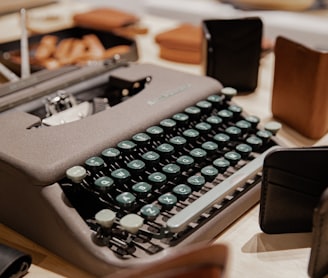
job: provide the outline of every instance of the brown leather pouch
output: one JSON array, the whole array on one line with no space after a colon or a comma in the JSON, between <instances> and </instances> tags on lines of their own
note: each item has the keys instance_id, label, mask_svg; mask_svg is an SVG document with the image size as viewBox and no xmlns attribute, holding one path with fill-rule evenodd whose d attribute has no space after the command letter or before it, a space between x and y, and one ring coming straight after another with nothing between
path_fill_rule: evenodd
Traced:
<instances>
[{"instance_id":1,"label":"brown leather pouch","mask_svg":"<svg viewBox=\"0 0 328 278\"><path fill-rule=\"evenodd\" d=\"M200 26L196 26L189 24L183 24L174 28L160 33L155 36L155 42L159 45L160 49L160 57L172 61L185 63L196 64L200 64L201 62L202 31Z\"/></svg>"},{"instance_id":2,"label":"brown leather pouch","mask_svg":"<svg viewBox=\"0 0 328 278\"><path fill-rule=\"evenodd\" d=\"M275 50L275 64L272 97L272 110L273 116L285 123L306 137L313 139L320 139L328 130L328 83L327 79L328 65L328 53L309 48L283 37L278 37L276 41Z\"/></svg>"},{"instance_id":3,"label":"brown leather pouch","mask_svg":"<svg viewBox=\"0 0 328 278\"><path fill-rule=\"evenodd\" d=\"M98 8L86 12L75 14L73 18L75 25L82 27L95 29L100 30L108 31L112 31L120 28L129 26L138 22L139 18L135 15L127 12L109 8Z\"/></svg>"}]
</instances>

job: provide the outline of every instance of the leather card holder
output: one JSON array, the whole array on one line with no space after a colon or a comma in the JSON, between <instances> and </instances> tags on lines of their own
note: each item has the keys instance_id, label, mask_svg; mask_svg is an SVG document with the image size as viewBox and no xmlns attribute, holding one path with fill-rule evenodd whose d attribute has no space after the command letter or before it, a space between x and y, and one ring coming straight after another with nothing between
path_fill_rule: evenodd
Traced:
<instances>
[{"instance_id":1,"label":"leather card holder","mask_svg":"<svg viewBox=\"0 0 328 278\"><path fill-rule=\"evenodd\" d=\"M328 185L328 173L327 169L328 161L328 147L305 147L303 148L284 148L278 149L272 152L265 157L263 165L263 175L261 191L259 223L263 232L270 234L286 233L311 232L312 228L312 220L314 210L318 203L322 193Z\"/></svg>"}]
</instances>

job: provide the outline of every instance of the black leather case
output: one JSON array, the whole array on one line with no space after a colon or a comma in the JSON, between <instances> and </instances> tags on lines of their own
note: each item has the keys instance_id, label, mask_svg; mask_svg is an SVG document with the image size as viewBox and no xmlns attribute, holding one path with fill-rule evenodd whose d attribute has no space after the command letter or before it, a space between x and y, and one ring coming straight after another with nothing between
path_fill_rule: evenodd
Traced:
<instances>
[{"instance_id":1,"label":"black leather case","mask_svg":"<svg viewBox=\"0 0 328 278\"><path fill-rule=\"evenodd\" d=\"M264 161L263 168L263 175L261 192L259 221L262 231L270 234L283 233L311 232L312 228L313 211L319 202L321 195L328 185L328 147L311 147L309 148L284 148L278 149L267 155Z\"/></svg>"},{"instance_id":2,"label":"black leather case","mask_svg":"<svg viewBox=\"0 0 328 278\"><path fill-rule=\"evenodd\" d=\"M319 278L323 277L328 274L328 187L322 195L319 204L316 208L314 212L313 223L313 236L311 253L310 258L308 272L311 278Z\"/></svg>"},{"instance_id":3,"label":"black leather case","mask_svg":"<svg viewBox=\"0 0 328 278\"><path fill-rule=\"evenodd\" d=\"M221 82L225 86L235 87L239 92L252 92L257 88L259 62L261 53L262 29L262 22L260 18L254 17L249 18L227 19L222 19L204 20L202 25L204 34L203 59L203 69L205 74L215 78Z\"/></svg>"}]
</instances>

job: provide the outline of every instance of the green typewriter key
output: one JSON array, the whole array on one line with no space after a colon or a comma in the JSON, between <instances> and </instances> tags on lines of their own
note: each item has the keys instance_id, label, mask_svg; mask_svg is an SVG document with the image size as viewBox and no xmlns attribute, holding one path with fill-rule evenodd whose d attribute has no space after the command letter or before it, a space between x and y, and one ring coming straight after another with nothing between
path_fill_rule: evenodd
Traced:
<instances>
[{"instance_id":1,"label":"green typewriter key","mask_svg":"<svg viewBox=\"0 0 328 278\"><path fill-rule=\"evenodd\" d=\"M241 155L238 153L234 151L231 151L226 153L225 152L224 156L228 161L229 159L230 165L234 166L235 165L236 165L241 158Z\"/></svg>"},{"instance_id":2,"label":"green typewriter key","mask_svg":"<svg viewBox=\"0 0 328 278\"><path fill-rule=\"evenodd\" d=\"M170 179L177 177L181 172L181 169L179 165L172 163L171 163L162 167L162 170L165 175Z\"/></svg>"},{"instance_id":3,"label":"green typewriter key","mask_svg":"<svg viewBox=\"0 0 328 278\"><path fill-rule=\"evenodd\" d=\"M112 172L111 173L111 177L115 180L119 182L121 184L128 181L130 179L131 175L129 171L124 168L120 168L118 169L117 169Z\"/></svg>"},{"instance_id":4,"label":"green typewriter key","mask_svg":"<svg viewBox=\"0 0 328 278\"><path fill-rule=\"evenodd\" d=\"M172 190L175 195L176 195L179 200L186 200L191 193L192 191L190 187L188 185L184 184L180 184L176 186Z\"/></svg>"},{"instance_id":5,"label":"green typewriter key","mask_svg":"<svg viewBox=\"0 0 328 278\"><path fill-rule=\"evenodd\" d=\"M270 131L266 130L259 130L256 134L259 138L263 140L263 142L268 142L268 141L273 135Z\"/></svg>"},{"instance_id":6,"label":"green typewriter key","mask_svg":"<svg viewBox=\"0 0 328 278\"><path fill-rule=\"evenodd\" d=\"M202 176L204 176L206 181L208 182L212 182L216 177L219 173L218 169L214 168L216 167L210 166L206 166L202 168L201 171Z\"/></svg>"},{"instance_id":7,"label":"green typewriter key","mask_svg":"<svg viewBox=\"0 0 328 278\"><path fill-rule=\"evenodd\" d=\"M193 189L191 190L197 191L199 190L205 185L206 181L204 177L200 175L193 175L195 176L190 176L187 180L188 185Z\"/></svg>"},{"instance_id":8,"label":"green typewriter key","mask_svg":"<svg viewBox=\"0 0 328 278\"><path fill-rule=\"evenodd\" d=\"M88 169L92 171L97 171L101 169L105 164L104 160L100 157L96 156L88 158L85 162L85 164Z\"/></svg>"},{"instance_id":9,"label":"green typewriter key","mask_svg":"<svg viewBox=\"0 0 328 278\"><path fill-rule=\"evenodd\" d=\"M233 140L238 138L242 133L241 129L235 126L231 126L225 129L225 133L229 136L230 136L231 140L232 138Z\"/></svg>"},{"instance_id":10,"label":"green typewriter key","mask_svg":"<svg viewBox=\"0 0 328 278\"><path fill-rule=\"evenodd\" d=\"M256 128L260 121L260 119L256 116L251 115L249 116L248 116L244 119L247 121L250 123L251 123L252 128Z\"/></svg>"},{"instance_id":11,"label":"green typewriter key","mask_svg":"<svg viewBox=\"0 0 328 278\"><path fill-rule=\"evenodd\" d=\"M221 95L211 95L207 97L207 100L212 103L214 107L218 108L219 107L223 104L223 99L225 98Z\"/></svg>"},{"instance_id":12,"label":"green typewriter key","mask_svg":"<svg viewBox=\"0 0 328 278\"><path fill-rule=\"evenodd\" d=\"M228 108L228 110L232 112L234 116L234 117L238 116L242 113L243 109L241 106L235 105L230 105Z\"/></svg>"},{"instance_id":13,"label":"green typewriter key","mask_svg":"<svg viewBox=\"0 0 328 278\"><path fill-rule=\"evenodd\" d=\"M182 148L186 145L187 141L184 137L180 136L175 136L169 139L169 143L174 146L175 149L179 150L184 149Z\"/></svg>"},{"instance_id":14,"label":"green typewriter key","mask_svg":"<svg viewBox=\"0 0 328 278\"><path fill-rule=\"evenodd\" d=\"M156 219L159 214L160 214L160 210L159 207L153 204L148 204L144 206L140 209L140 211L141 215L146 219L151 221Z\"/></svg>"},{"instance_id":15,"label":"green typewriter key","mask_svg":"<svg viewBox=\"0 0 328 278\"><path fill-rule=\"evenodd\" d=\"M166 175L160 172L155 172L151 174L148 177L148 181L156 187L159 187L166 183L167 179Z\"/></svg>"},{"instance_id":16,"label":"green typewriter key","mask_svg":"<svg viewBox=\"0 0 328 278\"><path fill-rule=\"evenodd\" d=\"M128 163L127 166L128 169L131 174L139 174L145 171L146 167L146 163L141 160L137 159L135 160L133 160Z\"/></svg>"},{"instance_id":17,"label":"green typewriter key","mask_svg":"<svg viewBox=\"0 0 328 278\"><path fill-rule=\"evenodd\" d=\"M252 147L251 146L247 144L241 143L242 144L238 144L235 148L237 152L241 154L242 158L247 158L252 151Z\"/></svg>"},{"instance_id":18,"label":"green typewriter key","mask_svg":"<svg viewBox=\"0 0 328 278\"><path fill-rule=\"evenodd\" d=\"M171 156L174 152L175 151L173 146L172 145L167 143L164 143L160 145L156 148L156 150L161 156L166 157Z\"/></svg>"},{"instance_id":19,"label":"green typewriter key","mask_svg":"<svg viewBox=\"0 0 328 278\"><path fill-rule=\"evenodd\" d=\"M211 111L212 107L212 103L209 101L203 100L198 102L197 101L196 106L199 108L204 112L202 113L207 113Z\"/></svg>"},{"instance_id":20,"label":"green typewriter key","mask_svg":"<svg viewBox=\"0 0 328 278\"><path fill-rule=\"evenodd\" d=\"M133 152L136 148L137 145L132 141L128 140L123 140L125 141L122 141L117 144L117 148L123 153L121 154L129 154Z\"/></svg>"},{"instance_id":21,"label":"green typewriter key","mask_svg":"<svg viewBox=\"0 0 328 278\"><path fill-rule=\"evenodd\" d=\"M218 144L214 143L216 142L211 141L207 141L205 142L201 145L202 149L204 149L207 153L211 155L215 153L218 149Z\"/></svg>"},{"instance_id":22,"label":"green typewriter key","mask_svg":"<svg viewBox=\"0 0 328 278\"><path fill-rule=\"evenodd\" d=\"M176 161L176 162L181 168L181 170L187 170L193 167L194 165L195 161L191 156L185 155L181 155L183 156L178 157Z\"/></svg>"},{"instance_id":23,"label":"green typewriter key","mask_svg":"<svg viewBox=\"0 0 328 278\"><path fill-rule=\"evenodd\" d=\"M220 110L217 115L225 122L230 121L228 120L232 119L233 115L233 112L229 111L231 110L224 109L222 110Z\"/></svg>"},{"instance_id":24,"label":"green typewriter key","mask_svg":"<svg viewBox=\"0 0 328 278\"><path fill-rule=\"evenodd\" d=\"M114 181L110 177L105 176L98 178L94 183L94 187L96 191L106 193L108 193L113 186L114 185Z\"/></svg>"},{"instance_id":25,"label":"green typewriter key","mask_svg":"<svg viewBox=\"0 0 328 278\"><path fill-rule=\"evenodd\" d=\"M184 113L185 113L189 116L191 120L194 120L199 119L199 118L201 114L201 109L195 106L189 106L191 107L187 107L184 111Z\"/></svg>"},{"instance_id":26,"label":"green typewriter key","mask_svg":"<svg viewBox=\"0 0 328 278\"><path fill-rule=\"evenodd\" d=\"M149 151L145 153L142 156L142 158L148 166L152 166L157 164L160 160L160 155L157 153L153 151Z\"/></svg>"},{"instance_id":27,"label":"green typewriter key","mask_svg":"<svg viewBox=\"0 0 328 278\"><path fill-rule=\"evenodd\" d=\"M113 162L119 160L120 156L120 151L116 148L108 148L102 151L102 157L106 160L104 161L111 163L109 162Z\"/></svg>"},{"instance_id":28,"label":"green typewriter key","mask_svg":"<svg viewBox=\"0 0 328 278\"><path fill-rule=\"evenodd\" d=\"M212 128L212 126L208 123L204 122L200 122L202 123L199 123L195 125L195 129L199 131L201 135L202 134L206 134L210 132Z\"/></svg>"},{"instance_id":29,"label":"green typewriter key","mask_svg":"<svg viewBox=\"0 0 328 278\"><path fill-rule=\"evenodd\" d=\"M130 208L135 204L136 198L132 193L128 192L124 192L115 197L118 204L121 208L125 208L126 209Z\"/></svg>"},{"instance_id":30,"label":"green typewriter key","mask_svg":"<svg viewBox=\"0 0 328 278\"><path fill-rule=\"evenodd\" d=\"M223 121L219 116L211 116L207 118L206 121L207 123L211 124L212 127L215 128L219 127Z\"/></svg>"},{"instance_id":31,"label":"green typewriter key","mask_svg":"<svg viewBox=\"0 0 328 278\"><path fill-rule=\"evenodd\" d=\"M187 124L189 120L189 116L187 114L183 113L176 113L178 114L174 114L172 118L176 121L179 126L183 126Z\"/></svg>"},{"instance_id":32,"label":"green typewriter key","mask_svg":"<svg viewBox=\"0 0 328 278\"><path fill-rule=\"evenodd\" d=\"M135 184L132 187L133 192L139 197L142 198L147 196L151 191L152 187L149 183L145 182L139 182Z\"/></svg>"},{"instance_id":33,"label":"green typewriter key","mask_svg":"<svg viewBox=\"0 0 328 278\"><path fill-rule=\"evenodd\" d=\"M188 129L183 132L183 136L187 139L188 142L192 142L196 141L199 137L200 135L199 131L198 131L195 129Z\"/></svg>"},{"instance_id":34,"label":"green typewriter key","mask_svg":"<svg viewBox=\"0 0 328 278\"><path fill-rule=\"evenodd\" d=\"M153 139L157 139L161 137L164 133L164 129L162 127L158 126L152 126L148 128L147 127L146 131L149 136Z\"/></svg>"},{"instance_id":35,"label":"green typewriter key","mask_svg":"<svg viewBox=\"0 0 328 278\"><path fill-rule=\"evenodd\" d=\"M176 126L177 125L176 121L175 121L172 119L165 119L160 122L160 126L166 131L164 132L172 132Z\"/></svg>"},{"instance_id":36,"label":"green typewriter key","mask_svg":"<svg viewBox=\"0 0 328 278\"><path fill-rule=\"evenodd\" d=\"M230 164L229 160L228 160L224 158L218 158L213 161L213 165L218 169L219 173L224 173L230 165Z\"/></svg>"},{"instance_id":37,"label":"green typewriter key","mask_svg":"<svg viewBox=\"0 0 328 278\"><path fill-rule=\"evenodd\" d=\"M219 146L223 146L227 145L227 144L230 140L230 136L224 133L220 133L216 134L213 138L213 139Z\"/></svg>"},{"instance_id":38,"label":"green typewriter key","mask_svg":"<svg viewBox=\"0 0 328 278\"><path fill-rule=\"evenodd\" d=\"M204 149L200 148L196 148L192 149L189 153L189 155L197 162L201 162L205 160L207 156L207 152Z\"/></svg>"},{"instance_id":39,"label":"green typewriter key","mask_svg":"<svg viewBox=\"0 0 328 278\"><path fill-rule=\"evenodd\" d=\"M235 123L236 127L240 128L242 131L242 133L246 133L251 127L251 123L249 121L243 120L241 120Z\"/></svg>"},{"instance_id":40,"label":"green typewriter key","mask_svg":"<svg viewBox=\"0 0 328 278\"><path fill-rule=\"evenodd\" d=\"M168 210L172 209L176 204L178 200L177 201L177 197L174 194L170 193L165 193L158 198L158 202L160 203L163 208L163 209Z\"/></svg>"},{"instance_id":41,"label":"green typewriter key","mask_svg":"<svg viewBox=\"0 0 328 278\"><path fill-rule=\"evenodd\" d=\"M263 144L263 140L260 138L256 136L253 135L251 136L246 139L246 143L250 145L254 150L258 150Z\"/></svg>"},{"instance_id":42,"label":"green typewriter key","mask_svg":"<svg viewBox=\"0 0 328 278\"><path fill-rule=\"evenodd\" d=\"M132 140L139 146L144 146L148 144L150 142L151 138L148 134L141 132L142 133L138 133L134 135L133 134Z\"/></svg>"}]
</instances>

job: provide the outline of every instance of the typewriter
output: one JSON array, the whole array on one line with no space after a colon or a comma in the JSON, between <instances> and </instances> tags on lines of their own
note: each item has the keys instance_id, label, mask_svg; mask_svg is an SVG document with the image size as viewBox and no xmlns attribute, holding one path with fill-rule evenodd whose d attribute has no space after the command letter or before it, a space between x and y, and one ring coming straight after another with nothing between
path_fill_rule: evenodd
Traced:
<instances>
[{"instance_id":1,"label":"typewriter","mask_svg":"<svg viewBox=\"0 0 328 278\"><path fill-rule=\"evenodd\" d=\"M42 102L38 94L27 103L16 102L15 106L4 105L0 117L0 216L1 222L42 245L80 267L97 276L108 275L123 268L146 265L162 259L183 246L202 241L209 242L259 201L262 163L265 156L279 145L273 131L262 128L258 117L249 115L233 102L233 95L237 92L232 88L224 88L218 81L206 76L198 76L150 64L126 63L114 64L108 68L106 79L106 96L102 99L95 89L91 100L86 92L76 95L68 89L76 88L77 84L43 97L44 106L38 106ZM89 104L100 97L106 108L84 114L78 109L86 103L94 108L98 105Z\"/></svg>"}]
</instances>

